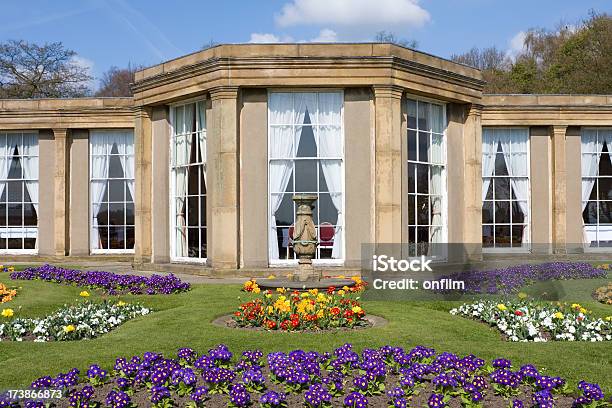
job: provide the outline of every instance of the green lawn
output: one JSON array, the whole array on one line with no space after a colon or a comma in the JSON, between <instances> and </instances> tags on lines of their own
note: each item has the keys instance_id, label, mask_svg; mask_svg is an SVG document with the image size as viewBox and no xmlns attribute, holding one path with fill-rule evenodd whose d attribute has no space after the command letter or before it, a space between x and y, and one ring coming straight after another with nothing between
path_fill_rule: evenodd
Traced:
<instances>
[{"instance_id":1,"label":"green lawn","mask_svg":"<svg viewBox=\"0 0 612 408\"><path fill-rule=\"evenodd\" d=\"M502 341L498 332L480 323L449 315L448 311L462 301L364 301L364 307L370 313L382 316L390 321L387 326L350 332L332 333L277 333L234 330L214 326L210 323L215 317L231 313L239 302L238 296L246 297L238 285L195 285L190 292L168 296L122 296L125 301L139 301L156 310L153 314L130 321L110 333L95 340L51 343L11 342L0 342L0 389L28 385L34 379L46 374L53 375L76 366L82 370L94 362L110 368L116 357L143 353L150 350L174 355L179 347L191 347L202 352L219 343L227 344L234 352L256 347L266 352L277 350L287 351L297 348L323 351L351 342L359 349L388 344L409 347L420 344L461 354L473 353L485 359L503 357L511 359L515 365L531 363L551 374L564 376L574 385L583 379L599 383L608 395L612 390L612 343L557 342L547 343L511 343ZM0 307L11 307L24 316L41 316L77 299L81 288L34 281L10 281L5 274L0 274L0 281L21 287L16 299ZM565 301L579 302L599 316L612 315L612 307L598 303L589 296L593 289L606 283L609 279L561 281ZM539 289L536 285L528 289L536 294ZM93 300L103 297L91 291Z\"/></svg>"}]
</instances>

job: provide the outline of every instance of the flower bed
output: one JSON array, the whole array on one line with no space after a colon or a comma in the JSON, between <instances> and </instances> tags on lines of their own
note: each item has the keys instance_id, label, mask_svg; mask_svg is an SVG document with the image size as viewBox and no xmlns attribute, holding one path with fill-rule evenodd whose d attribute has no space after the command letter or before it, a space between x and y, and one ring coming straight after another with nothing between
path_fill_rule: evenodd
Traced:
<instances>
[{"instance_id":1,"label":"flower bed","mask_svg":"<svg viewBox=\"0 0 612 408\"><path fill-rule=\"evenodd\" d=\"M271 330L291 331L296 330L321 330L337 328L352 328L366 325L365 312L358 301L359 297L355 296L363 289L364 283L359 280L356 288L352 289L347 287L337 290L333 286L324 291L313 289L302 293L295 291L289 293L286 289L278 288L275 293L269 290L261 292L254 280L245 283L244 291L260 294L257 298L242 304L233 315L233 319L238 327L261 327Z\"/></svg>"},{"instance_id":2,"label":"flower bed","mask_svg":"<svg viewBox=\"0 0 612 408\"><path fill-rule=\"evenodd\" d=\"M6 303L12 300L17 294L17 290L8 288L4 283L0 282L0 303Z\"/></svg>"},{"instance_id":3,"label":"flower bed","mask_svg":"<svg viewBox=\"0 0 612 408\"><path fill-rule=\"evenodd\" d=\"M121 301L113 304L109 302L97 303L86 302L71 306L67 306L46 317L39 319L15 317L13 309L4 309L0 321L0 341L5 340L19 341L26 340L33 340L38 342L53 341L62 341L88 339L94 338L108 332L127 321L136 317L146 315L150 313L149 309L137 304L129 304Z\"/></svg>"},{"instance_id":4,"label":"flower bed","mask_svg":"<svg viewBox=\"0 0 612 408\"><path fill-rule=\"evenodd\" d=\"M607 341L612 340L612 317L601 319L593 318L588 310L576 303L570 306L559 304L555 306L545 303L537 303L525 301L510 301L503 303L499 303L492 301L480 301L463 305L450 311L454 315L458 315L484 322L499 330L511 341L533 341L537 342L554 341Z\"/></svg>"},{"instance_id":5,"label":"flower bed","mask_svg":"<svg viewBox=\"0 0 612 408\"><path fill-rule=\"evenodd\" d=\"M515 293L522 287L538 281L543 281L573 279L582 279L605 278L609 271L602 267L595 267L588 263L562 262L551 262L549 263L521 265L491 270L462 272L441 277L465 282L465 292L471 293L508 294Z\"/></svg>"},{"instance_id":6,"label":"flower bed","mask_svg":"<svg viewBox=\"0 0 612 408\"><path fill-rule=\"evenodd\" d=\"M171 407L260 407L267 408L290 407L427 407L431 408L450 407L562 407L591 408L608 406L599 385L582 381L574 388L563 379L542 374L532 365L513 367L511 361L501 358L488 363L473 355L462 357L446 352L437 354L435 350L421 346L408 350L398 347L385 346L378 349L365 349L358 355L349 343L331 352L321 353L296 350L289 353L275 352L264 357L261 351L245 351L236 358L226 346L221 345L201 355L188 348L179 349L175 359L151 352L126 358L118 357L113 368L105 369L95 364L82 374L75 368L61 375L40 377L31 384L33 389L62 388L67 396L60 404L78 407L104 405L117 408L134 406ZM0 407L20 407L20 403L0 396ZM30 402L27 407L43 407L42 403Z\"/></svg>"},{"instance_id":7,"label":"flower bed","mask_svg":"<svg viewBox=\"0 0 612 408\"><path fill-rule=\"evenodd\" d=\"M157 294L170 294L190 290L190 284L182 281L172 274L144 276L134 275L123 275L101 271L87 271L62 268L47 264L42 266L29 268L23 271L11 273L10 278L16 280L37 280L97 289L102 289L111 295L131 293L152 295Z\"/></svg>"},{"instance_id":8,"label":"flower bed","mask_svg":"<svg viewBox=\"0 0 612 408\"><path fill-rule=\"evenodd\" d=\"M596 289L593 294L594 298L600 302L605 304L612 305L612 282L610 282L605 286L603 286Z\"/></svg>"}]
</instances>

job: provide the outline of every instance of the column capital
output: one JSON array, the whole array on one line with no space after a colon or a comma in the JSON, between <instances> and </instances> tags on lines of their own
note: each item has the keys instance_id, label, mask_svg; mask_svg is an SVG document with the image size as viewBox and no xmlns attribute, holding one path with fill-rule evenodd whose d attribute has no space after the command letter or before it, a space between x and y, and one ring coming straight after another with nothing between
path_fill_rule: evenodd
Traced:
<instances>
[{"instance_id":1,"label":"column capital","mask_svg":"<svg viewBox=\"0 0 612 408\"><path fill-rule=\"evenodd\" d=\"M237 99L239 87L237 86L217 86L209 90L211 100L228 99Z\"/></svg>"},{"instance_id":2,"label":"column capital","mask_svg":"<svg viewBox=\"0 0 612 408\"><path fill-rule=\"evenodd\" d=\"M68 130L67 128L54 128L52 129L55 140L56 139L61 138L67 138Z\"/></svg>"},{"instance_id":3,"label":"column capital","mask_svg":"<svg viewBox=\"0 0 612 408\"><path fill-rule=\"evenodd\" d=\"M566 125L553 125L552 127L553 135L556 136L565 136L567 129L568 126Z\"/></svg>"},{"instance_id":4,"label":"column capital","mask_svg":"<svg viewBox=\"0 0 612 408\"><path fill-rule=\"evenodd\" d=\"M396 85L381 84L379 85L374 85L372 86L374 93L375 98L390 98L401 99L404 92L404 88Z\"/></svg>"},{"instance_id":5,"label":"column capital","mask_svg":"<svg viewBox=\"0 0 612 408\"><path fill-rule=\"evenodd\" d=\"M477 104L471 104L468 109L468 116L481 116L482 114L483 109L483 105Z\"/></svg>"}]
</instances>

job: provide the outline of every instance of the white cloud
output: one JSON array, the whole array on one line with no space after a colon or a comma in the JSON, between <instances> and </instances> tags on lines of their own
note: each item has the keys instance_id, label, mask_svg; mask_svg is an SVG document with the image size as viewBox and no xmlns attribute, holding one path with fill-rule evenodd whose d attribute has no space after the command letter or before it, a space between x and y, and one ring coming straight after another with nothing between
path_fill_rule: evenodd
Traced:
<instances>
[{"instance_id":1,"label":"white cloud","mask_svg":"<svg viewBox=\"0 0 612 408\"><path fill-rule=\"evenodd\" d=\"M252 43L279 43L292 42L293 38L289 36L280 37L274 34L270 33L252 33L249 42Z\"/></svg>"},{"instance_id":2,"label":"white cloud","mask_svg":"<svg viewBox=\"0 0 612 408\"><path fill-rule=\"evenodd\" d=\"M76 55L71 58L72 65L73 64L86 70L87 74L89 74L93 78L88 82L88 86L94 90L96 86L96 82L93 76L93 72L94 62L91 60L81 56Z\"/></svg>"},{"instance_id":3,"label":"white cloud","mask_svg":"<svg viewBox=\"0 0 612 408\"><path fill-rule=\"evenodd\" d=\"M284 5L280 13L275 16L276 23L282 27L313 24L330 24L346 26L367 25L404 25L416 27L421 26L430 20L430 14L418 4L420 0L296 0L292 0Z\"/></svg>"},{"instance_id":4,"label":"white cloud","mask_svg":"<svg viewBox=\"0 0 612 408\"><path fill-rule=\"evenodd\" d=\"M336 32L330 29L325 28L327 29L323 29L319 32L318 36L312 39L311 42L338 42L338 36Z\"/></svg>"},{"instance_id":5,"label":"white cloud","mask_svg":"<svg viewBox=\"0 0 612 408\"><path fill-rule=\"evenodd\" d=\"M526 31L519 31L516 35L515 34L509 42L509 48L507 54L509 57L514 58L525 49L524 43L526 36Z\"/></svg>"}]
</instances>

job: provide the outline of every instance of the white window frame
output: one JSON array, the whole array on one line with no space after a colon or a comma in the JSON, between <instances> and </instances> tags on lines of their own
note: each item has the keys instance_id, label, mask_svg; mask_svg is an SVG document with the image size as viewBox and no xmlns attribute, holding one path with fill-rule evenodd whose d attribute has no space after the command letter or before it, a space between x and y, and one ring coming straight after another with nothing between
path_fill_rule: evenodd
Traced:
<instances>
[{"instance_id":1,"label":"white window frame","mask_svg":"<svg viewBox=\"0 0 612 408\"><path fill-rule=\"evenodd\" d=\"M341 93L342 105L340 114L341 126L342 150L342 157L326 157L322 159L318 156L315 160L341 160L342 184L342 213L346 214L345 210L346 206L346 174L345 167L346 145L344 118L344 108L345 106L344 89L326 88L293 88L291 89L274 88L268 89L267 98L267 195L267 203L266 242L268 242L267 235L271 230L271 216L270 197L272 193L270 190L270 174L269 170L271 161L270 152L270 145L271 125L269 103L271 93ZM343 234L342 247L342 259L313 259L312 262L314 266L340 266L344 265L346 257L346 229L347 217L344 216L343 224L339 233ZM271 267L291 267L297 265L298 259L279 259L273 260L268 257L268 265ZM293 124L273 124L276 125L286 125L295 127L301 125ZM295 171L292 176L295 190ZM319 182L317 178L317 192L320 189ZM314 160L311 158L306 158L303 160ZM301 159L293 158L293 161ZM295 113L295 106L293 110Z\"/></svg>"},{"instance_id":2,"label":"white window frame","mask_svg":"<svg viewBox=\"0 0 612 408\"><path fill-rule=\"evenodd\" d=\"M37 214L37 227L30 227L32 226L25 227L23 224L23 207L25 190L26 188L25 183L23 184L22 201L22 227L12 226L0 227L0 233L21 233L22 243L23 248L23 238L31 238L33 234L36 239L36 244L34 249L0 249L0 254L5 255L34 255L38 254L38 248L40 244L39 228L40 224L40 201L40 171L39 173L38 181L39 197L39 203L38 201L39 210ZM39 130L28 130L26 131L0 131L0 133L5 135L18 134L22 135L22 147L23 145L23 134L29 134L36 135L38 145L38 149L40 149ZM40 150L39 151L37 156L38 158L39 170L40 170ZM8 205L4 216L8 219ZM9 179L5 180L0 180L0 182L6 183ZM19 157L23 157L22 152ZM26 179L22 178L22 182Z\"/></svg>"},{"instance_id":3,"label":"white window frame","mask_svg":"<svg viewBox=\"0 0 612 408\"><path fill-rule=\"evenodd\" d=\"M195 264L199 264L204 265L208 263L208 257L210 249L210 243L207 235L207 256L203 258L183 257L176 256L176 199L175 195L176 187L176 181L173 172L174 143L175 135L175 121L174 112L175 108L192 104L202 103L204 107L204 114L206 117L206 97L199 97L182 100L174 103L168 104L169 114L169 171L168 170L170 188L169 195L170 202L169 209L170 225L169 234L169 239L170 261L174 263ZM208 235L210 219L206 219L206 230ZM207 126L201 130L207 135ZM207 201L209 200L208 187L206 195ZM208 209L207 207L205 216L208 217ZM207 161L202 161L205 166L208 164ZM197 120L197 104L196 106L196 122ZM208 141L206 137L207 151L208 149ZM208 123L208 118L205 118L206 124ZM201 219L202 214L199 214L199 218Z\"/></svg>"},{"instance_id":4,"label":"white window frame","mask_svg":"<svg viewBox=\"0 0 612 408\"><path fill-rule=\"evenodd\" d=\"M528 135L527 152L527 169L528 191L528 196L527 198L529 211L527 216L526 225L530 239L528 243L522 243L520 247L486 247L482 245L482 228L484 224L482 222L482 216L479 221L481 226L481 233L480 231L482 252L494 254L497 253L530 253L532 245L532 225L531 218L532 212L531 187L531 161L530 157L531 153L531 138L530 127L526 126L483 126L483 128L492 129L517 129L526 130ZM495 226L498 225L494 222L491 224L487 223L486 225L491 225L493 228L493 234L495 234ZM485 201L493 201L493 214L495 211L495 199ZM480 179L481 186L484 179L481 174ZM481 201L481 210L484 205L484 201ZM512 206L510 206L510 216L512 213ZM499 200L502 201L512 201L509 199L507 200ZM496 178L493 175L491 179ZM513 224L509 224L510 228Z\"/></svg>"},{"instance_id":5,"label":"white window frame","mask_svg":"<svg viewBox=\"0 0 612 408\"><path fill-rule=\"evenodd\" d=\"M402 135L405 141L404 149L406 153L405 160L406 169L404 173L406 176L406 185L405 200L410 196L426 195L417 193L416 186L417 180L415 176L415 193L408 193L408 183L409 179L408 168L408 164L423 164L428 166L428 183L431 183L430 172L431 166L441 166L442 170L441 174L442 180L441 185L442 207L441 220L442 242L437 244L448 244L448 195L447 172L448 163L447 148L447 134L448 130L447 115L447 103L439 100L424 97L408 93L403 96L402 102L406 110L406 118L408 114L407 108L408 100L412 100L417 102L417 127L418 129L418 103L420 102L438 105L442 108L442 119L443 133L433 132L431 120L431 115L428 132L429 136L429 145L432 146L432 134L442 135L442 164L412 160L408 159L408 132L412 130L418 134L424 130L409 128L407 119L406 122L406 134ZM403 225L406 230L406 241L410 246L409 237L409 228L418 228L421 224L410 224L409 221ZM433 256L434 260L439 261L446 259L447 255L446 251L438 256ZM429 214L429 223L426 227L431 228L431 214ZM415 204L415 221L418 220ZM415 258L409 252L408 258ZM406 209L406 216L410 215L408 209ZM426 197L430 197L433 195L429 192ZM416 243L416 230L415 232L415 245ZM417 153L418 151L418 140L417 142ZM407 207L410 204L406 202ZM431 212L431 204L429 207Z\"/></svg>"},{"instance_id":6,"label":"white window frame","mask_svg":"<svg viewBox=\"0 0 612 408\"><path fill-rule=\"evenodd\" d=\"M601 224L599 221L599 201L609 201L607 200L599 200L599 183L596 181L596 185L592 188L597 189L596 194L596 201L598 210L597 213L597 224L584 224L583 211L580 213L583 229L583 235L587 235L585 229L587 225L596 228L596 236L599 237L599 229ZM608 246L600 246L594 247L590 246L590 243L584 242L583 247L585 252L611 252L612 247ZM604 130L611 131L612 127L594 127L590 126L581 128L581 138L582 136L582 131L586 130L597 131L597 139L599 142L599 131ZM582 170L582 159L584 154L594 153L596 152L581 152L581 168ZM584 178L591 178L589 177L584 177L581 170L581 183ZM612 153L612 146L608 145L608 151ZM598 179L603 176L599 176L599 167L598 170L598 175L594 178ZM602 153L598 151L597 155L601 157ZM605 176L602 178L612 178L612 176ZM582 197L580 202L583 203ZM585 200L588 202L593 200Z\"/></svg>"},{"instance_id":7,"label":"white window frame","mask_svg":"<svg viewBox=\"0 0 612 408\"><path fill-rule=\"evenodd\" d=\"M97 232L93 229L92 221L94 216L93 211L93 204L91 194L91 184L94 180L92 176L93 175L92 166L93 165L91 143L90 141L88 157L89 163L89 207L88 211L89 215L89 234L93 234ZM131 249L103 249L99 248L97 249L91 248L91 241L89 244L91 255L110 255L133 254L135 253L135 248ZM135 152L135 137L133 129L94 129L93 131L101 133L104 132L112 132L118 130L132 131L134 147L133 151L134 159L133 158L134 166L136 165ZM136 222L136 197L132 197L134 205L134 225ZM121 226L127 228L126 223L126 219L127 213L124 213L124 224ZM129 180L124 177L125 189L127 189L127 183ZM129 202L123 201L124 206ZM107 181L116 179L107 178ZM135 225L134 226L134 234L136 234ZM110 152L106 155L110 157ZM135 178L132 181L136 183ZM125 238L127 242L127 233ZM134 176L135 174L135 168L134 170Z\"/></svg>"}]
</instances>

